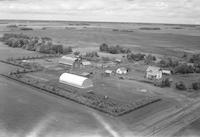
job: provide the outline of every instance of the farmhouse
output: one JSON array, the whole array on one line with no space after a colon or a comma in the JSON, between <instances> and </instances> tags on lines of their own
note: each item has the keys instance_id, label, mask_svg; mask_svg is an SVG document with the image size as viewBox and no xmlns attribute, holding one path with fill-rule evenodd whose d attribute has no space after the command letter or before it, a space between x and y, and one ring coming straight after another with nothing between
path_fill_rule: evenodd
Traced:
<instances>
[{"instance_id":1,"label":"farmhouse","mask_svg":"<svg viewBox=\"0 0 200 137\"><path fill-rule=\"evenodd\" d=\"M149 66L146 71L146 78L151 79L161 79L162 77L162 72L161 68L153 66Z\"/></svg>"},{"instance_id":2,"label":"farmhouse","mask_svg":"<svg viewBox=\"0 0 200 137\"><path fill-rule=\"evenodd\" d=\"M74 74L68 73L64 73L60 76L59 81L59 82L65 84L79 88L86 88L93 87L93 82L89 79L85 77L79 76Z\"/></svg>"},{"instance_id":3,"label":"farmhouse","mask_svg":"<svg viewBox=\"0 0 200 137\"><path fill-rule=\"evenodd\" d=\"M75 68L80 67L80 62L77 58L65 56L62 56L59 61L59 64L62 64L70 68Z\"/></svg>"},{"instance_id":4,"label":"farmhouse","mask_svg":"<svg viewBox=\"0 0 200 137\"><path fill-rule=\"evenodd\" d=\"M128 70L128 69L124 67L121 67L117 69L116 72L118 74L127 74Z\"/></svg>"}]
</instances>

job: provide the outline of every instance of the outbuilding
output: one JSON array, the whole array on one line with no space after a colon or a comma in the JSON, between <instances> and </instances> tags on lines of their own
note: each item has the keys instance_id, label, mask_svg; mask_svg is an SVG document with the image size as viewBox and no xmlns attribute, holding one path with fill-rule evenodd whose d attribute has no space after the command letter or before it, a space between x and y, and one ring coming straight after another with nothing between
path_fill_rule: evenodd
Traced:
<instances>
[{"instance_id":1,"label":"outbuilding","mask_svg":"<svg viewBox=\"0 0 200 137\"><path fill-rule=\"evenodd\" d=\"M59 64L62 64L69 67L74 68L80 67L80 62L77 58L73 57L66 56L62 56L59 61Z\"/></svg>"},{"instance_id":2,"label":"outbuilding","mask_svg":"<svg viewBox=\"0 0 200 137\"><path fill-rule=\"evenodd\" d=\"M59 82L65 84L79 88L86 88L93 87L93 83L91 79L88 79L88 78L73 74L69 73L64 73L60 76L59 81Z\"/></svg>"},{"instance_id":3,"label":"outbuilding","mask_svg":"<svg viewBox=\"0 0 200 137\"><path fill-rule=\"evenodd\" d=\"M117 69L116 72L118 74L127 74L128 73L128 69L125 67L121 67Z\"/></svg>"},{"instance_id":4,"label":"outbuilding","mask_svg":"<svg viewBox=\"0 0 200 137\"><path fill-rule=\"evenodd\" d=\"M91 66L92 65L90 61L82 61L82 65L85 66Z\"/></svg>"},{"instance_id":5,"label":"outbuilding","mask_svg":"<svg viewBox=\"0 0 200 137\"><path fill-rule=\"evenodd\" d=\"M113 71L111 70L105 70L104 74L105 72L105 76L109 76L108 77L112 75L113 73Z\"/></svg>"},{"instance_id":6,"label":"outbuilding","mask_svg":"<svg viewBox=\"0 0 200 137\"><path fill-rule=\"evenodd\" d=\"M165 75L171 75L171 71L169 70L162 70L162 74Z\"/></svg>"}]
</instances>

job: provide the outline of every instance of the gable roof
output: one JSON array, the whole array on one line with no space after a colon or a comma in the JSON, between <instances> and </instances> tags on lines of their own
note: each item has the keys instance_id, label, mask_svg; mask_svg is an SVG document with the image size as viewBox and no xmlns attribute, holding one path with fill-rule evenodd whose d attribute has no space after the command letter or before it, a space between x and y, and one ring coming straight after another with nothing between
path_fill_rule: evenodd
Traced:
<instances>
[{"instance_id":1,"label":"gable roof","mask_svg":"<svg viewBox=\"0 0 200 137\"><path fill-rule=\"evenodd\" d=\"M60 60L59 59L59 63L69 65L73 65L73 64L77 59L77 58L65 56L62 56Z\"/></svg>"},{"instance_id":2,"label":"gable roof","mask_svg":"<svg viewBox=\"0 0 200 137\"><path fill-rule=\"evenodd\" d=\"M159 67L153 66L149 66L146 71L149 72L156 72L161 71L161 68Z\"/></svg>"},{"instance_id":3,"label":"gable roof","mask_svg":"<svg viewBox=\"0 0 200 137\"><path fill-rule=\"evenodd\" d=\"M125 67L121 67L116 70L124 71L126 71L129 70Z\"/></svg>"}]
</instances>

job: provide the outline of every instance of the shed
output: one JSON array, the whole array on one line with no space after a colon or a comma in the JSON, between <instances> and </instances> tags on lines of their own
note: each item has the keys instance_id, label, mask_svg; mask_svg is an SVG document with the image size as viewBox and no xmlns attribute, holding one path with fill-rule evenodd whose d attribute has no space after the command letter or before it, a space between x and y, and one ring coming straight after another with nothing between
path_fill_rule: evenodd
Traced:
<instances>
[{"instance_id":1,"label":"shed","mask_svg":"<svg viewBox=\"0 0 200 137\"><path fill-rule=\"evenodd\" d=\"M81 72L81 76L83 76L89 78L91 74L92 73L87 72L83 72L82 74Z\"/></svg>"},{"instance_id":2,"label":"shed","mask_svg":"<svg viewBox=\"0 0 200 137\"><path fill-rule=\"evenodd\" d=\"M126 67L121 67L117 69L116 72L118 74L127 74L128 70Z\"/></svg>"},{"instance_id":3,"label":"shed","mask_svg":"<svg viewBox=\"0 0 200 137\"><path fill-rule=\"evenodd\" d=\"M60 76L59 81L59 82L65 84L79 88L86 88L93 87L93 83L91 79L88 79L88 78L73 74L69 73L64 73Z\"/></svg>"},{"instance_id":4,"label":"shed","mask_svg":"<svg viewBox=\"0 0 200 137\"><path fill-rule=\"evenodd\" d=\"M169 70L162 70L162 74L165 75L171 75L171 71Z\"/></svg>"},{"instance_id":5,"label":"shed","mask_svg":"<svg viewBox=\"0 0 200 137\"><path fill-rule=\"evenodd\" d=\"M88 66L92 65L90 61L82 61L82 65L84 66Z\"/></svg>"},{"instance_id":6,"label":"shed","mask_svg":"<svg viewBox=\"0 0 200 137\"><path fill-rule=\"evenodd\" d=\"M73 57L66 56L62 56L59 61L59 64L62 64L68 66L72 68L80 68L80 62L77 58Z\"/></svg>"},{"instance_id":7,"label":"shed","mask_svg":"<svg viewBox=\"0 0 200 137\"><path fill-rule=\"evenodd\" d=\"M76 60L77 62L77 58L65 56L62 56L59 61L60 64L71 65L72 66L75 62Z\"/></svg>"},{"instance_id":8,"label":"shed","mask_svg":"<svg viewBox=\"0 0 200 137\"><path fill-rule=\"evenodd\" d=\"M151 79L161 79L162 77L162 71L160 67L150 66L149 66L146 71L146 78Z\"/></svg>"}]
</instances>

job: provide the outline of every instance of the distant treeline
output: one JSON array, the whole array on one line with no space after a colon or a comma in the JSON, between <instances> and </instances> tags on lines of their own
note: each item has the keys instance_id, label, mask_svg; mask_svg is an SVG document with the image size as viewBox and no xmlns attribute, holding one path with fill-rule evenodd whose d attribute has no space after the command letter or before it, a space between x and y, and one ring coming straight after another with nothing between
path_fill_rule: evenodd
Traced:
<instances>
[{"instance_id":1,"label":"distant treeline","mask_svg":"<svg viewBox=\"0 0 200 137\"><path fill-rule=\"evenodd\" d=\"M70 47L68 47L64 48L63 45L59 44L54 44L52 39L48 37L30 37L26 35L22 34L18 34L6 33L6 35L5 33L1 39L4 43L10 47L17 48L21 48L32 51L36 51L41 53L54 54L66 54L72 52L72 48Z\"/></svg>"},{"instance_id":2,"label":"distant treeline","mask_svg":"<svg viewBox=\"0 0 200 137\"><path fill-rule=\"evenodd\" d=\"M114 46L108 46L108 45L104 43L100 45L99 49L101 52L105 52L113 54L129 53L131 52L131 50L127 48L124 48L118 45Z\"/></svg>"},{"instance_id":3,"label":"distant treeline","mask_svg":"<svg viewBox=\"0 0 200 137\"><path fill-rule=\"evenodd\" d=\"M142 27L138 29L143 30L160 30L162 29L157 27L153 28L146 27Z\"/></svg>"}]
</instances>

